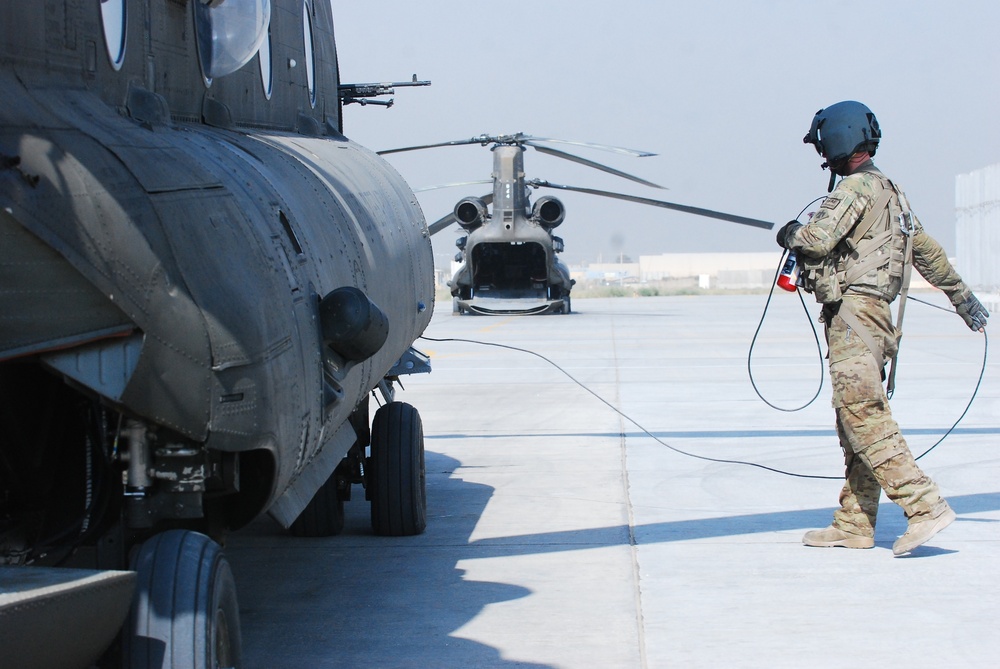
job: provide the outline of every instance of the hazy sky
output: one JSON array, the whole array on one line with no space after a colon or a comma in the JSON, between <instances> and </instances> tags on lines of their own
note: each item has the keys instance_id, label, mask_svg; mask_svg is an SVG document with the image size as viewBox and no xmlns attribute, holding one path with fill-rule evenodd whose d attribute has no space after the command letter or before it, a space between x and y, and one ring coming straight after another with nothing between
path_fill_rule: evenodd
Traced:
<instances>
[{"instance_id":1,"label":"hazy sky","mask_svg":"<svg viewBox=\"0 0 1000 669\"><path fill-rule=\"evenodd\" d=\"M341 75L344 83L408 80L413 73L434 83L428 88L397 88L393 108L350 106L345 109L345 134L373 150L511 132L649 150L657 157L636 158L582 148L578 153L670 188L658 191L527 149L526 176L563 184L624 192L784 223L827 189L828 173L820 170L821 159L802 140L816 110L847 98L862 101L875 111L884 134L875 163L904 188L924 227L954 254L954 177L1000 161L1000 2L989 0L930 2L915 0L701 0L675 1L517 0L333 1ZM571 263L666 252L777 251L772 232L594 196L547 190L565 202L568 216L559 231L567 246L562 260ZM490 177L493 155L474 144L406 153L387 157L414 188ZM418 196L429 223L446 214L461 197L489 192L487 185L424 192ZM438 257L453 255L457 226L434 236Z\"/></svg>"}]
</instances>

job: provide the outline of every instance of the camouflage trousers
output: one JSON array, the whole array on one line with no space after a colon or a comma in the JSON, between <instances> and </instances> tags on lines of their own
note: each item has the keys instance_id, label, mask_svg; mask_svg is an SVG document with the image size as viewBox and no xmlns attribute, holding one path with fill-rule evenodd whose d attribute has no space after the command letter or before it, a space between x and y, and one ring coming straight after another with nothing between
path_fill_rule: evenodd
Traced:
<instances>
[{"instance_id":1,"label":"camouflage trousers","mask_svg":"<svg viewBox=\"0 0 1000 669\"><path fill-rule=\"evenodd\" d=\"M878 350L873 351L841 317L834 305L827 305L823 312L829 350L829 365L837 432L845 456L846 482L840 494L840 508L835 512L833 525L843 531L873 537L880 494L883 489L888 498L900 506L908 519L918 516L935 517L948 508L936 484L923 473L915 461L893 418L882 383L883 366L894 354L898 345L888 303L883 299L847 294L839 309L850 308L867 331Z\"/></svg>"}]
</instances>

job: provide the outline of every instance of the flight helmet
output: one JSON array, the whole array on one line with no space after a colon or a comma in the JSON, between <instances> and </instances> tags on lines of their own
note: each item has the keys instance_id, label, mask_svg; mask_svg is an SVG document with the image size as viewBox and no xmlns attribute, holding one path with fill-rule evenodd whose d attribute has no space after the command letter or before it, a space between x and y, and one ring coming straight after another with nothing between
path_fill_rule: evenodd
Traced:
<instances>
[{"instance_id":1,"label":"flight helmet","mask_svg":"<svg viewBox=\"0 0 1000 669\"><path fill-rule=\"evenodd\" d=\"M813 144L819 154L826 158L827 162L823 167L830 166L835 173L839 173L849 157L856 152L864 150L874 157L880 139L881 133L877 119L868 107L857 101L843 101L820 110L815 114L809 132L803 139L804 143Z\"/></svg>"}]
</instances>

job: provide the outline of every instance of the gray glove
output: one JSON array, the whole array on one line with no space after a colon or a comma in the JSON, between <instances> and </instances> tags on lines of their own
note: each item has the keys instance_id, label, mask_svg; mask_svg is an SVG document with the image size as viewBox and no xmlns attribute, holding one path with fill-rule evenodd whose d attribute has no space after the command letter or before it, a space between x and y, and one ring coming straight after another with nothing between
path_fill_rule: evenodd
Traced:
<instances>
[{"instance_id":1,"label":"gray glove","mask_svg":"<svg viewBox=\"0 0 1000 669\"><path fill-rule=\"evenodd\" d=\"M973 331L979 331L983 330L989 317L989 313L975 296L971 294L964 302L956 306L956 311Z\"/></svg>"},{"instance_id":2,"label":"gray glove","mask_svg":"<svg viewBox=\"0 0 1000 669\"><path fill-rule=\"evenodd\" d=\"M779 246L788 249L788 239L794 235L797 230L804 226L796 220L792 220L785 224L776 234L776 241Z\"/></svg>"}]
</instances>

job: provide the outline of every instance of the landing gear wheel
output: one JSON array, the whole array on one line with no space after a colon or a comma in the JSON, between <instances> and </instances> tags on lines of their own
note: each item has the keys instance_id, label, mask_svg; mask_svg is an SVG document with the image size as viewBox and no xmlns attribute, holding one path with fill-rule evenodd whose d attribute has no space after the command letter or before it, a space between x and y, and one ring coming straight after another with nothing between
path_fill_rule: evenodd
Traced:
<instances>
[{"instance_id":1,"label":"landing gear wheel","mask_svg":"<svg viewBox=\"0 0 1000 669\"><path fill-rule=\"evenodd\" d=\"M302 537L325 537L338 535L343 529L345 523L344 504L339 495L337 475L335 471L328 479L316 492L313 498L292 524L289 529L293 536Z\"/></svg>"},{"instance_id":2,"label":"landing gear wheel","mask_svg":"<svg viewBox=\"0 0 1000 669\"><path fill-rule=\"evenodd\" d=\"M571 300L569 294L566 294L563 298L564 305L563 310L563 314L571 314Z\"/></svg>"},{"instance_id":3,"label":"landing gear wheel","mask_svg":"<svg viewBox=\"0 0 1000 669\"><path fill-rule=\"evenodd\" d=\"M422 423L416 408L402 402L393 402L379 408L375 415L372 428L371 453L366 473L371 503L371 519L373 531L382 536L406 536L422 534L426 526L426 480Z\"/></svg>"},{"instance_id":4,"label":"landing gear wheel","mask_svg":"<svg viewBox=\"0 0 1000 669\"><path fill-rule=\"evenodd\" d=\"M171 668L216 669L238 667L242 664L241 637L235 584L231 570L218 544L200 533L182 530L171 530L154 536L139 548L132 566L137 573L136 591L132 608L129 633L125 638L125 654L127 665L133 669Z\"/></svg>"}]
</instances>

